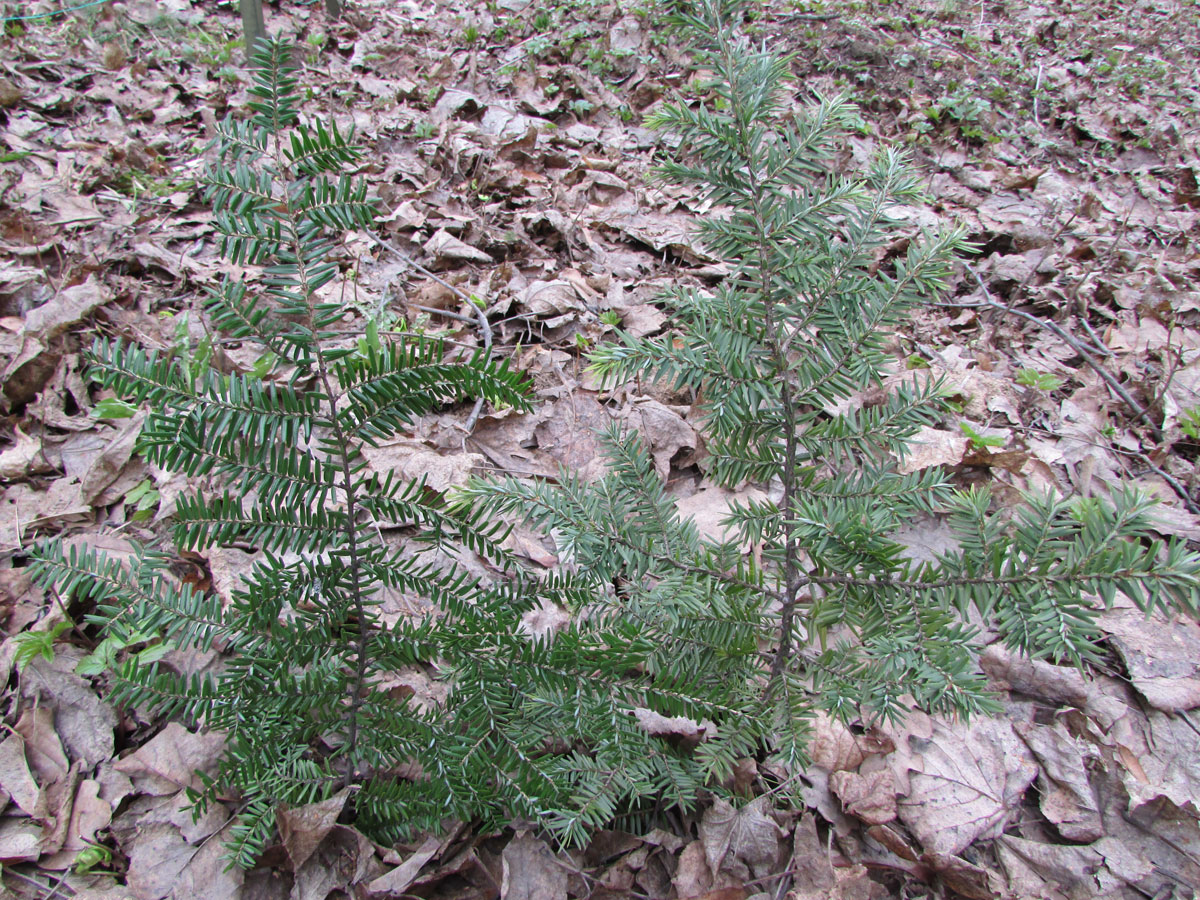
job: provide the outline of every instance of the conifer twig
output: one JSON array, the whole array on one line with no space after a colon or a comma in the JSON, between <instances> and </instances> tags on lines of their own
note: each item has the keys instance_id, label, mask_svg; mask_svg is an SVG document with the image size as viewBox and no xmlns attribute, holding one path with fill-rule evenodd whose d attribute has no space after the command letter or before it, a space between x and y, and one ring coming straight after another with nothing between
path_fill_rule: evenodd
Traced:
<instances>
[{"instance_id":1,"label":"conifer twig","mask_svg":"<svg viewBox=\"0 0 1200 900\"><path fill-rule=\"evenodd\" d=\"M406 264L425 275L452 292L473 310L484 342L485 357L490 359L493 347L493 332L484 309L469 295L456 286L437 275L390 242L368 236L374 243L388 250ZM472 433L482 410L484 401L481 396L476 401L468 420L461 428L467 437ZM420 307L423 311L432 312L461 321L471 321L466 317L446 311Z\"/></svg>"}]
</instances>

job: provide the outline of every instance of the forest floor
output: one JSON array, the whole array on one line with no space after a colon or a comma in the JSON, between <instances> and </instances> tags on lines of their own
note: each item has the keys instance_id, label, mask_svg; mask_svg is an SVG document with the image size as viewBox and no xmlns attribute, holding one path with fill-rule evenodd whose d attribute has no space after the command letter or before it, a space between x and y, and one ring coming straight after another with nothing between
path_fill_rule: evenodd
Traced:
<instances>
[{"instance_id":1,"label":"forest floor","mask_svg":"<svg viewBox=\"0 0 1200 900\"><path fill-rule=\"evenodd\" d=\"M246 101L238 16L227 2L117 0L57 16L5 22L0 42L0 342L4 412L0 420L0 614L6 736L0 746L2 896L103 898L554 897L859 898L904 897L1187 898L1200 880L1200 640L1197 622L1118 607L1101 615L1107 665L1087 675L986 650L982 665L1005 701L1005 714L964 724L915 714L901 726L863 731L817 720L804 809L667 819L649 835L602 832L586 851L556 854L533 832L474 833L466 825L413 846L373 847L323 806L290 812L290 839L253 872L225 871L220 845L229 809L191 820L182 792L220 751L220 739L116 710L105 701L103 677L76 671L89 649L63 623L61 607L30 585L23 550L41 536L64 533L117 550L158 534L182 484L132 453L139 419L97 421L78 353L100 334L189 353L207 334L198 302L225 270L196 183L213 123ZM1100 496L1121 480L1158 496L1162 535L1200 541L1196 483L1200 443L1200 16L1190 0L1066 0L1042 3L898 0L757 7L751 23L772 46L796 52L797 103L845 91L860 104L863 124L837 161L851 172L882 146L906 146L929 183L930 205L897 211L915 228L964 222L980 252L963 263L950 293L893 337L897 366L931 368L957 390L962 416L925 431L907 465L948 467L960 483ZM644 432L684 508L715 530L729 497L705 480L704 448L686 398L645 386L600 393L583 366L616 319L638 336L670 327L654 298L664 285L714 274L689 232L706 207L648 180L660 138L641 127L646 114L690 76L653 5L498 0L473 10L434 0L353 0L339 22L314 5L267 9L268 28L297 36L310 109L356 127L383 212L376 237L349 234L342 291L350 310L478 344L482 339L459 292L482 298L498 349L535 378L539 404L529 416L484 414L466 435L468 408L430 417L370 461L445 489L482 469L534 475L598 466L595 430L615 417ZM224 594L251 557L229 550L180 560L192 581ZM49 657L14 666L20 632L56 635ZM556 549L518 531L513 547L535 565L553 565ZM779 844L774 863L748 865L740 842L760 846L764 830ZM935 550L943 532L934 519L905 540ZM249 369L248 351L224 347L216 363ZM2 4L5 16L52 9L42 1Z\"/></svg>"}]
</instances>

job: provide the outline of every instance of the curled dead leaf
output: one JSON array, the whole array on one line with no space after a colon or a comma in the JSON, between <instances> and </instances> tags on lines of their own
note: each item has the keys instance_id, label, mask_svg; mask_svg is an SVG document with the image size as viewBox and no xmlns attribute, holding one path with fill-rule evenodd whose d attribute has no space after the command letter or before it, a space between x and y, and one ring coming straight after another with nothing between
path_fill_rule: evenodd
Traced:
<instances>
[{"instance_id":1,"label":"curled dead leaf","mask_svg":"<svg viewBox=\"0 0 1200 900\"><path fill-rule=\"evenodd\" d=\"M663 738L685 749L691 749L703 741L716 735L717 731L715 724L707 720L700 723L682 716L666 717L649 709L639 708L632 711L640 727L651 735Z\"/></svg>"},{"instance_id":2,"label":"curled dead leaf","mask_svg":"<svg viewBox=\"0 0 1200 900\"><path fill-rule=\"evenodd\" d=\"M894 778L890 770L883 769L863 775L858 772L839 771L833 772L830 778L830 787L841 802L845 811L870 825L884 824L895 819L897 814L896 787Z\"/></svg>"},{"instance_id":3,"label":"curled dead leaf","mask_svg":"<svg viewBox=\"0 0 1200 900\"><path fill-rule=\"evenodd\" d=\"M54 471L43 454L42 442L39 438L27 435L18 428L14 429L16 444L0 453L0 478L7 481L26 477L31 475Z\"/></svg>"},{"instance_id":4,"label":"curled dead leaf","mask_svg":"<svg viewBox=\"0 0 1200 900\"><path fill-rule=\"evenodd\" d=\"M571 622L571 614L564 608L544 598L540 604L522 615L519 628L522 633L527 635L534 641L551 641L555 635L567 628Z\"/></svg>"}]
</instances>

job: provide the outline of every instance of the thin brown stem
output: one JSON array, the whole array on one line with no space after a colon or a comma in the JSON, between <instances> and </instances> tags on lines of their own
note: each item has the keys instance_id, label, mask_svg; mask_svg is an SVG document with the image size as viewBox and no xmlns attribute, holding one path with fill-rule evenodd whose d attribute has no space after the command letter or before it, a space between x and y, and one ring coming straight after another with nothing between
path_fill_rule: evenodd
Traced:
<instances>
[{"instance_id":1,"label":"thin brown stem","mask_svg":"<svg viewBox=\"0 0 1200 900\"><path fill-rule=\"evenodd\" d=\"M354 762L359 732L359 714L363 701L363 688L366 680L369 634L365 602L361 586L362 571L356 522L357 514L357 500L349 452L348 436L340 423L328 362L321 344L314 299L300 236L300 223L290 191L285 190L280 207L288 229L292 252L296 262L297 286L307 308L307 327L312 335L316 373L329 408L328 421L337 447L336 464L340 470L346 510L344 531L350 571L349 575L353 612L356 624L354 676L348 689L349 699L346 746L347 765L344 782L347 789L352 785L356 769ZM277 122L274 150L275 161L280 173L290 171L283 149Z\"/></svg>"},{"instance_id":2,"label":"thin brown stem","mask_svg":"<svg viewBox=\"0 0 1200 900\"><path fill-rule=\"evenodd\" d=\"M796 431L797 414L785 351L786 341L782 322L775 317L775 288L776 272L772 246L773 234L768 233L767 188L760 178L758 157L762 149L753 145L753 137L747 133L744 124L748 120L736 91L732 93L733 119L737 124L740 149L746 165L748 198L752 204L754 226L756 230L757 284L764 310L764 335L771 361L780 385L780 403L785 432L784 460L781 474L784 554L782 563L784 579L778 648L771 669L770 685L774 685L782 674L793 649L793 627L802 580L794 514L799 447ZM730 70L734 70L733 49L723 37L722 50Z\"/></svg>"}]
</instances>

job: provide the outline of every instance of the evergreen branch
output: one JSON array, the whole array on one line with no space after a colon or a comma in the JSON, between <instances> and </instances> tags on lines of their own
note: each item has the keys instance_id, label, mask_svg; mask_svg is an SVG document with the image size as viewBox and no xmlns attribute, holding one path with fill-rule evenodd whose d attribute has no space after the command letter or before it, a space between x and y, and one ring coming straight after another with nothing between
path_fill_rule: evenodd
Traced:
<instances>
[{"instance_id":1,"label":"evergreen branch","mask_svg":"<svg viewBox=\"0 0 1200 900\"><path fill-rule=\"evenodd\" d=\"M198 496L181 496L177 502L177 522L174 531L175 542L184 549L197 549L209 546L242 542L272 551L289 550L300 552L342 546L328 537L330 532L345 532L353 512L348 505L345 512L321 507L298 509L274 503L257 502L245 510L242 498L227 493L206 499Z\"/></svg>"},{"instance_id":2,"label":"evergreen branch","mask_svg":"<svg viewBox=\"0 0 1200 900\"><path fill-rule=\"evenodd\" d=\"M143 632L162 633L163 641L178 646L208 650L224 632L226 625L216 598L207 598L189 586L170 584L163 573L167 564L164 558L135 547L135 557L129 568L102 552L74 546L67 548L55 540L39 546L31 555L30 575L38 585L96 604L99 618L112 634L120 639Z\"/></svg>"},{"instance_id":3,"label":"evergreen branch","mask_svg":"<svg viewBox=\"0 0 1200 900\"><path fill-rule=\"evenodd\" d=\"M251 434L261 442L276 440L286 444L308 438L321 397L313 393L303 393L246 376L221 376L209 370L204 373L197 388L193 388L190 376L176 359L121 342L100 339L88 356L91 377L105 388L111 389L135 403L147 402L162 409L202 415L213 437L239 431Z\"/></svg>"},{"instance_id":4,"label":"evergreen branch","mask_svg":"<svg viewBox=\"0 0 1200 900\"><path fill-rule=\"evenodd\" d=\"M353 129L350 135L343 137L338 130L336 121L332 121L328 130L320 121L311 127L300 124L290 133L290 145L284 149L284 154L290 166L298 173L305 176L339 172L344 165L355 163L361 158L361 151L351 143L353 139Z\"/></svg>"},{"instance_id":5,"label":"evergreen branch","mask_svg":"<svg viewBox=\"0 0 1200 900\"><path fill-rule=\"evenodd\" d=\"M192 476L214 473L235 476L240 483L241 497L254 490L260 500L282 506L323 506L340 486L337 480L338 471L330 462L313 457L310 452L272 442L264 445L236 434L220 434L214 437L207 434L204 421L195 413L170 417L152 413L146 420L140 438L147 461Z\"/></svg>"}]
</instances>

